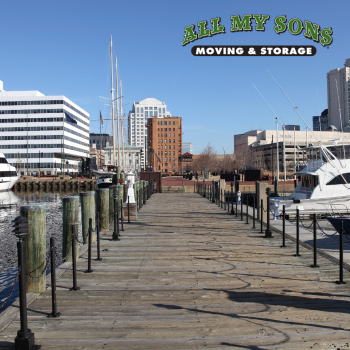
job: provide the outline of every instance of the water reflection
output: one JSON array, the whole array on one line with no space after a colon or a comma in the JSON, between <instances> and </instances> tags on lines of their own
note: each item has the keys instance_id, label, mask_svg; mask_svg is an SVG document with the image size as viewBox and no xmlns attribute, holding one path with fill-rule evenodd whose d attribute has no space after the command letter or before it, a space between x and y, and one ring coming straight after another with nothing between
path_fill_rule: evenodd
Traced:
<instances>
[{"instance_id":1,"label":"water reflection","mask_svg":"<svg viewBox=\"0 0 350 350\"><path fill-rule=\"evenodd\" d=\"M8 295L15 279L15 274L17 263L17 248L16 243L18 239L12 233L13 230L11 221L17 217L20 213L20 206L35 203L46 203L46 220L47 236L46 243L48 252L50 237L55 237L56 253L56 261L57 265L62 264L62 198L72 195L79 195L76 193L50 193L34 192L30 193L16 194L11 191L6 192L0 192L0 238L1 242L0 247L0 306ZM19 295L17 286L11 300L2 308L0 308L0 312L14 300ZM79 225L79 240L82 241L81 230L81 225ZM80 220L81 212L79 207L79 222Z\"/></svg>"}]
</instances>

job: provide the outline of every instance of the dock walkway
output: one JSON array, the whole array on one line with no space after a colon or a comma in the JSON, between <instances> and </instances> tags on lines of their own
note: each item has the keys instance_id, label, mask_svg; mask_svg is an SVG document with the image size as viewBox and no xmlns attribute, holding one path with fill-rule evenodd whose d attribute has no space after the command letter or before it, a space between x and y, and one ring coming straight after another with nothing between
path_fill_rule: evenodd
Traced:
<instances>
[{"instance_id":1,"label":"dock walkway","mask_svg":"<svg viewBox=\"0 0 350 350\"><path fill-rule=\"evenodd\" d=\"M80 291L68 291L72 284L72 273L69 269L58 279L57 302L61 316L55 320L46 317L51 311L51 292L49 288L28 306L28 323L42 349L129 349L251 349L255 350L282 349L350 349L350 274L346 270L343 277L349 284L339 285L334 283L338 278L338 266L319 256L319 268L311 268L313 252L300 246L301 257L294 257L296 243L287 240L287 248L280 248L281 240L278 233L274 233L275 239L264 239L258 228L252 229L251 222L247 225L197 194L189 193L173 194L154 194L140 212L137 223L126 224L120 241L110 241L111 232L104 234L101 241L102 261L93 261L93 273L83 273L87 268L87 252L80 258L78 264L78 283ZM19 316L0 333L0 349L10 349L19 327ZM93 256L97 255L94 244Z\"/></svg>"}]
</instances>

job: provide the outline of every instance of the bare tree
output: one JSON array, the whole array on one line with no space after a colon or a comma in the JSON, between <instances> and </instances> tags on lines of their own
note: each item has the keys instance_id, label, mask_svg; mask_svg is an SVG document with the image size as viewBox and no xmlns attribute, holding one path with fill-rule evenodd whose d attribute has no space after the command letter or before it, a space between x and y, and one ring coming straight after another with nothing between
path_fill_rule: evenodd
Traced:
<instances>
[{"instance_id":1,"label":"bare tree","mask_svg":"<svg viewBox=\"0 0 350 350\"><path fill-rule=\"evenodd\" d=\"M216 167L217 155L213 147L212 147L209 142L207 145L196 160L194 166L197 170L198 171L204 171L205 168L207 168L212 172L216 170Z\"/></svg>"}]
</instances>

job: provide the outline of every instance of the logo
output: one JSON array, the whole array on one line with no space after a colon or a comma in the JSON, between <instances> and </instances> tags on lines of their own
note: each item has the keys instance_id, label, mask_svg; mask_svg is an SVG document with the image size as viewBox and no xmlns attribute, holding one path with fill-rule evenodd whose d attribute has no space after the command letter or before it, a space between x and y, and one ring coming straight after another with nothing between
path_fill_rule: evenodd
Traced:
<instances>
[{"instance_id":1,"label":"logo","mask_svg":"<svg viewBox=\"0 0 350 350\"><path fill-rule=\"evenodd\" d=\"M317 51L315 47L310 45L306 46L299 46L283 45L276 46L272 45L250 46L212 46L194 46L191 50L192 54L196 56L314 56ZM295 36L302 34L307 39L326 47L332 44L333 40L332 36L333 34L332 28L321 28L321 26L308 20L303 21L297 18L292 18L288 20L286 15L281 15L274 18L274 32L279 35L288 32ZM197 29L194 24L190 25L184 29L184 38L181 46L185 46L200 39L211 37L221 34L226 34L226 29L221 23L221 17L211 18L211 28L209 28L207 21L202 21L197 23ZM260 32L265 32L265 23L270 20L270 15L243 15L242 19L240 15L231 16L231 26L230 33L245 32L251 32L254 30Z\"/></svg>"}]
</instances>

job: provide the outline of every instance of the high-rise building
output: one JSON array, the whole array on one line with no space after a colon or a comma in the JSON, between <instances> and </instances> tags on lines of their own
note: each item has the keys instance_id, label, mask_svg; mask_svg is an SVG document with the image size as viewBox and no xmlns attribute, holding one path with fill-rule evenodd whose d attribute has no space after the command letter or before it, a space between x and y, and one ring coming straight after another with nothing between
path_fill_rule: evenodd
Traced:
<instances>
[{"instance_id":1,"label":"high-rise building","mask_svg":"<svg viewBox=\"0 0 350 350\"><path fill-rule=\"evenodd\" d=\"M29 172L39 172L46 175L55 175L61 172L75 173L86 169L86 162L89 158L89 114L64 96L46 96L38 91L4 91L0 81L0 152L4 154L10 164L17 167L18 171L23 174Z\"/></svg>"},{"instance_id":2,"label":"high-rise building","mask_svg":"<svg viewBox=\"0 0 350 350\"><path fill-rule=\"evenodd\" d=\"M344 68L339 68L332 70L327 73L327 84L328 106L328 119L329 125L335 126L340 132L343 128L348 126L350 118L350 58L345 61Z\"/></svg>"},{"instance_id":3,"label":"high-rise building","mask_svg":"<svg viewBox=\"0 0 350 350\"><path fill-rule=\"evenodd\" d=\"M154 98L147 98L141 101L133 103L132 109L129 113L128 118L128 143L131 145L138 146L143 148L143 154L141 160L141 168L145 168L145 160L147 156L146 154L147 150L145 146L146 144L146 139L147 135L146 130L147 119L154 116L160 118L171 117L171 113L167 111L167 107L165 103L158 100Z\"/></svg>"},{"instance_id":4,"label":"high-rise building","mask_svg":"<svg viewBox=\"0 0 350 350\"><path fill-rule=\"evenodd\" d=\"M147 167L163 173L177 173L181 171L180 167L179 158L182 153L182 118L178 117L154 117L147 119L147 132L148 136L147 149Z\"/></svg>"},{"instance_id":5,"label":"high-rise building","mask_svg":"<svg viewBox=\"0 0 350 350\"><path fill-rule=\"evenodd\" d=\"M321 116L313 116L313 131L324 131L328 130L329 124L328 113L328 109L325 109L321 114Z\"/></svg>"},{"instance_id":6,"label":"high-rise building","mask_svg":"<svg viewBox=\"0 0 350 350\"><path fill-rule=\"evenodd\" d=\"M184 153L188 153L193 154L192 143L190 142L183 142L182 145L182 152Z\"/></svg>"}]
</instances>

